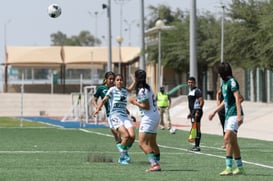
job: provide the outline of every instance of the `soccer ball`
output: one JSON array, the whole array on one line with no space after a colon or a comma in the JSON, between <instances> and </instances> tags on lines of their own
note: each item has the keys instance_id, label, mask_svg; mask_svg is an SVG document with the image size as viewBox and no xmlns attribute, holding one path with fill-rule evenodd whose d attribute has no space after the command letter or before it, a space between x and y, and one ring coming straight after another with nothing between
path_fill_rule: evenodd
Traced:
<instances>
[{"instance_id":1,"label":"soccer ball","mask_svg":"<svg viewBox=\"0 0 273 181\"><path fill-rule=\"evenodd\" d=\"M175 134L176 133L176 129L174 128L172 128L168 131L172 134Z\"/></svg>"},{"instance_id":2,"label":"soccer ball","mask_svg":"<svg viewBox=\"0 0 273 181\"><path fill-rule=\"evenodd\" d=\"M62 12L61 7L57 4L52 4L48 6L48 15L52 18L56 18L60 16Z\"/></svg>"}]
</instances>

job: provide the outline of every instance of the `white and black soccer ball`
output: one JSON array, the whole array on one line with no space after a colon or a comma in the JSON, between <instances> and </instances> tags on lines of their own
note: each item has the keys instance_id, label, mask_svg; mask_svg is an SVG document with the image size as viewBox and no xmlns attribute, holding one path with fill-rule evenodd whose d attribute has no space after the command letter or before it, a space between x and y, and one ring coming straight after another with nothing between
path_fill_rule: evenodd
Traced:
<instances>
[{"instance_id":1,"label":"white and black soccer ball","mask_svg":"<svg viewBox=\"0 0 273 181\"><path fill-rule=\"evenodd\" d=\"M174 128L172 128L168 131L172 134L175 134L176 133L176 129Z\"/></svg>"},{"instance_id":2,"label":"white and black soccer ball","mask_svg":"<svg viewBox=\"0 0 273 181\"><path fill-rule=\"evenodd\" d=\"M61 7L57 4L52 4L48 6L48 15L52 18L56 18L60 16L62 12L62 11Z\"/></svg>"}]
</instances>

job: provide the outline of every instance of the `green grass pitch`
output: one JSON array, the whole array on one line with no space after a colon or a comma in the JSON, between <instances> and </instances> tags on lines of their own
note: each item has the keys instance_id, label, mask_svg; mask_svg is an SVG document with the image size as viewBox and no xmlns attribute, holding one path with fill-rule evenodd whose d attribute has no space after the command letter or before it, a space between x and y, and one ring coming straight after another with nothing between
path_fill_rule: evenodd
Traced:
<instances>
[{"instance_id":1,"label":"green grass pitch","mask_svg":"<svg viewBox=\"0 0 273 181\"><path fill-rule=\"evenodd\" d=\"M64 129L52 127L38 123L24 123L24 127L19 127L19 120L7 118L0 118L0 181L83 181L98 180L105 181L109 180L114 181L135 180L152 181L173 181L190 180L195 181L230 180L250 181L255 180L269 181L273 180L273 142L250 139L239 138L239 142L241 149L244 165L247 175L222 177L218 175L225 168L225 150L221 149L223 141L221 136L202 134L201 149L201 153L194 153L187 150L193 146L187 140L188 132L176 130L176 134L171 134L165 130L158 130L158 141L161 151L161 162L162 172L145 173L149 165L145 156L140 149L137 141L129 151L132 161L129 165L119 165L117 161L119 154L109 129L105 128L100 129L96 128L92 129Z\"/></svg>"}]
</instances>

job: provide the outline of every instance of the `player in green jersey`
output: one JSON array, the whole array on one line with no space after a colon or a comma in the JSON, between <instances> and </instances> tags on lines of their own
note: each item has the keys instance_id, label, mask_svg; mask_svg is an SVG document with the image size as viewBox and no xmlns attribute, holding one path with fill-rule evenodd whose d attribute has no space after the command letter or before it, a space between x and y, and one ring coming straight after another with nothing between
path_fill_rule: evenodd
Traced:
<instances>
[{"instance_id":1,"label":"player in green jersey","mask_svg":"<svg viewBox=\"0 0 273 181\"><path fill-rule=\"evenodd\" d=\"M230 64L223 62L218 66L218 72L221 77L223 81L221 87L224 100L209 116L209 120L212 120L216 113L225 107L225 125L224 129L225 133L224 138L224 142L226 149L226 157L225 161L226 163L226 167L224 171L220 173L221 176L234 175L245 174L242 161L241 156L240 150L237 137L238 128L243 122L243 112L241 104L241 98L239 90L239 85L237 81L233 76L232 71ZM232 172L233 155L236 163L236 167Z\"/></svg>"}]
</instances>

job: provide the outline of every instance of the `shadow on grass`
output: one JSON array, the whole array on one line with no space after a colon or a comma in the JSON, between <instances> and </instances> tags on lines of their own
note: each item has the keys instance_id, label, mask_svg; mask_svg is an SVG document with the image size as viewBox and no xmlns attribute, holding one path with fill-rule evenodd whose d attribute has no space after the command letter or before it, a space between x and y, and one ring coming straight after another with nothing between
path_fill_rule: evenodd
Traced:
<instances>
[{"instance_id":1,"label":"shadow on grass","mask_svg":"<svg viewBox=\"0 0 273 181\"><path fill-rule=\"evenodd\" d=\"M240 175L243 176L254 176L259 177L257 176L266 177L273 177L273 174L262 174L256 173L248 174L248 173L245 175Z\"/></svg>"},{"instance_id":2,"label":"shadow on grass","mask_svg":"<svg viewBox=\"0 0 273 181\"><path fill-rule=\"evenodd\" d=\"M196 172L200 170L186 169L165 169L163 167L161 171L164 172Z\"/></svg>"},{"instance_id":3,"label":"shadow on grass","mask_svg":"<svg viewBox=\"0 0 273 181\"><path fill-rule=\"evenodd\" d=\"M196 172L200 170L190 169L165 169L164 165L163 167L160 168L162 169L161 172ZM147 161L140 161L136 162L133 163L140 165L145 165L149 166L151 164Z\"/></svg>"}]
</instances>

